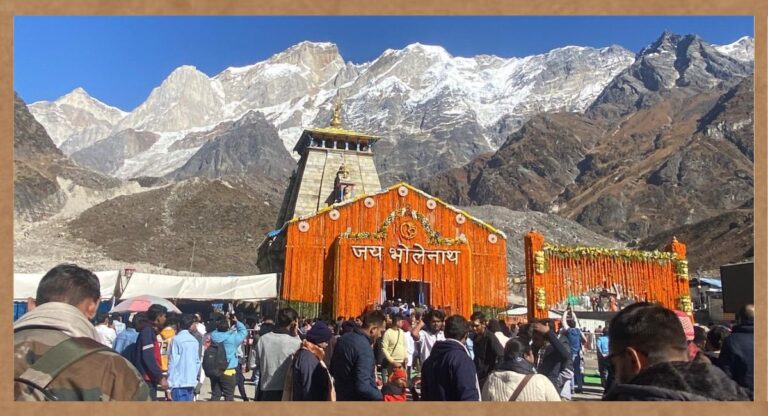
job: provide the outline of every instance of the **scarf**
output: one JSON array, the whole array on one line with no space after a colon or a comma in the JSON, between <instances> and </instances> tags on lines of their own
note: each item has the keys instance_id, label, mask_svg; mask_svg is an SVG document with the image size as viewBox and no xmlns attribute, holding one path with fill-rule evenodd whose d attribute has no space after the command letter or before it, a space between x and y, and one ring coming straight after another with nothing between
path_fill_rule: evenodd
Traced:
<instances>
[{"instance_id":1,"label":"scarf","mask_svg":"<svg viewBox=\"0 0 768 416\"><path fill-rule=\"evenodd\" d=\"M15 322L13 326L14 331L28 327L48 327L62 332L71 337L88 337L98 342L102 342L101 338L95 328L91 323L79 309L71 305L60 302L49 302L39 306L28 312Z\"/></svg>"},{"instance_id":2,"label":"scarf","mask_svg":"<svg viewBox=\"0 0 768 416\"><path fill-rule=\"evenodd\" d=\"M534 365L528 361L521 357L516 357L510 360L506 359L500 364L496 367L495 371L513 371L513 372L525 375L528 374L536 374L536 369Z\"/></svg>"},{"instance_id":3,"label":"scarf","mask_svg":"<svg viewBox=\"0 0 768 416\"><path fill-rule=\"evenodd\" d=\"M325 366L324 362L325 352L322 348L306 340L302 340L301 348L309 351L320 361L321 365Z\"/></svg>"}]
</instances>

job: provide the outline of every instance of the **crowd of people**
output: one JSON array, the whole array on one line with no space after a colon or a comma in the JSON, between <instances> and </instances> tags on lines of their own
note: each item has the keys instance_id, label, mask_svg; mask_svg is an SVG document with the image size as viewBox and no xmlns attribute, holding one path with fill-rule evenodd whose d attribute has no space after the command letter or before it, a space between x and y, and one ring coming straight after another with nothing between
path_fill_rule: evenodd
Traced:
<instances>
[{"instance_id":1,"label":"crowd of people","mask_svg":"<svg viewBox=\"0 0 768 416\"><path fill-rule=\"evenodd\" d=\"M74 265L59 265L47 273L40 282L34 308L14 323L14 392L16 400L103 400L234 401L236 388L244 401L567 401L584 388L584 349L596 349L604 401L724 400L753 400L754 306L746 305L737 315L737 325L695 326L687 314L643 301L625 307L593 334L580 327L575 313L567 310L561 321L543 320L510 326L477 310L469 318L456 314L448 316L442 309L394 302L356 317L342 317L329 321L302 318L293 308L279 308L274 319L246 320L242 314L216 312L204 319L198 314L172 314L162 305L154 305L122 322L122 315L96 314L100 293L98 279L92 272ZM201 397L201 388L207 377L210 382L210 397ZM246 375L254 382L255 391L246 391Z\"/></svg>"}]
</instances>

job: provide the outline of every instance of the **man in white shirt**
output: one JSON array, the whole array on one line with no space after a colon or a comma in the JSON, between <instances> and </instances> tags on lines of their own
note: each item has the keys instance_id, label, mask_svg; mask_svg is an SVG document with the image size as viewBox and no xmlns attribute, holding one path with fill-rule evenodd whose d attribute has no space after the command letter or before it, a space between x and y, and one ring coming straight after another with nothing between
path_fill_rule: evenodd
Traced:
<instances>
[{"instance_id":1,"label":"man in white shirt","mask_svg":"<svg viewBox=\"0 0 768 416\"><path fill-rule=\"evenodd\" d=\"M443 310L430 310L425 316L423 320L417 321L415 326L410 330L414 341L420 341L420 346L419 355L421 363L425 362L429 356L435 343L438 341L446 340L443 331L445 316Z\"/></svg>"},{"instance_id":2,"label":"man in white shirt","mask_svg":"<svg viewBox=\"0 0 768 416\"><path fill-rule=\"evenodd\" d=\"M114 340L116 339L117 335L114 329L110 327L110 319L107 313L102 312L98 314L97 319L97 324L95 327L96 331L99 333L102 343L110 348L113 348Z\"/></svg>"}]
</instances>

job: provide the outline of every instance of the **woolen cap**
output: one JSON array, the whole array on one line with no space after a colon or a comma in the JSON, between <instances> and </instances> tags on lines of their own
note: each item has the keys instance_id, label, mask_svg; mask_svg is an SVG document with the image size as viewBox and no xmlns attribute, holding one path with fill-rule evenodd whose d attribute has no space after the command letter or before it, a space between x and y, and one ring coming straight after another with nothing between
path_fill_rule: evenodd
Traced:
<instances>
[{"instance_id":1,"label":"woolen cap","mask_svg":"<svg viewBox=\"0 0 768 416\"><path fill-rule=\"evenodd\" d=\"M694 329L693 324L689 316L683 311L675 310L674 312L678 317L684 330L687 341L693 341L695 337L695 333Z\"/></svg>"},{"instance_id":2,"label":"woolen cap","mask_svg":"<svg viewBox=\"0 0 768 416\"><path fill-rule=\"evenodd\" d=\"M307 333L306 338L308 341L314 344L319 344L324 342L328 342L332 337L333 333L329 327L325 323L321 321L317 321Z\"/></svg>"}]
</instances>

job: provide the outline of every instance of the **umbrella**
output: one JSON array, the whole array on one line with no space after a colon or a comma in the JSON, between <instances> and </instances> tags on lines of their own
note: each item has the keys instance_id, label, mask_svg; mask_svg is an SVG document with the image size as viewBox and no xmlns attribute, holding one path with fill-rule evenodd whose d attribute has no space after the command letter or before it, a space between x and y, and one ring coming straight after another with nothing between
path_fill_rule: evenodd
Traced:
<instances>
[{"instance_id":1,"label":"umbrella","mask_svg":"<svg viewBox=\"0 0 768 416\"><path fill-rule=\"evenodd\" d=\"M153 304L158 304L166 307L169 312L180 313L182 312L172 303L166 299L150 295L141 295L125 299L119 304L112 308L111 312L145 312Z\"/></svg>"}]
</instances>

